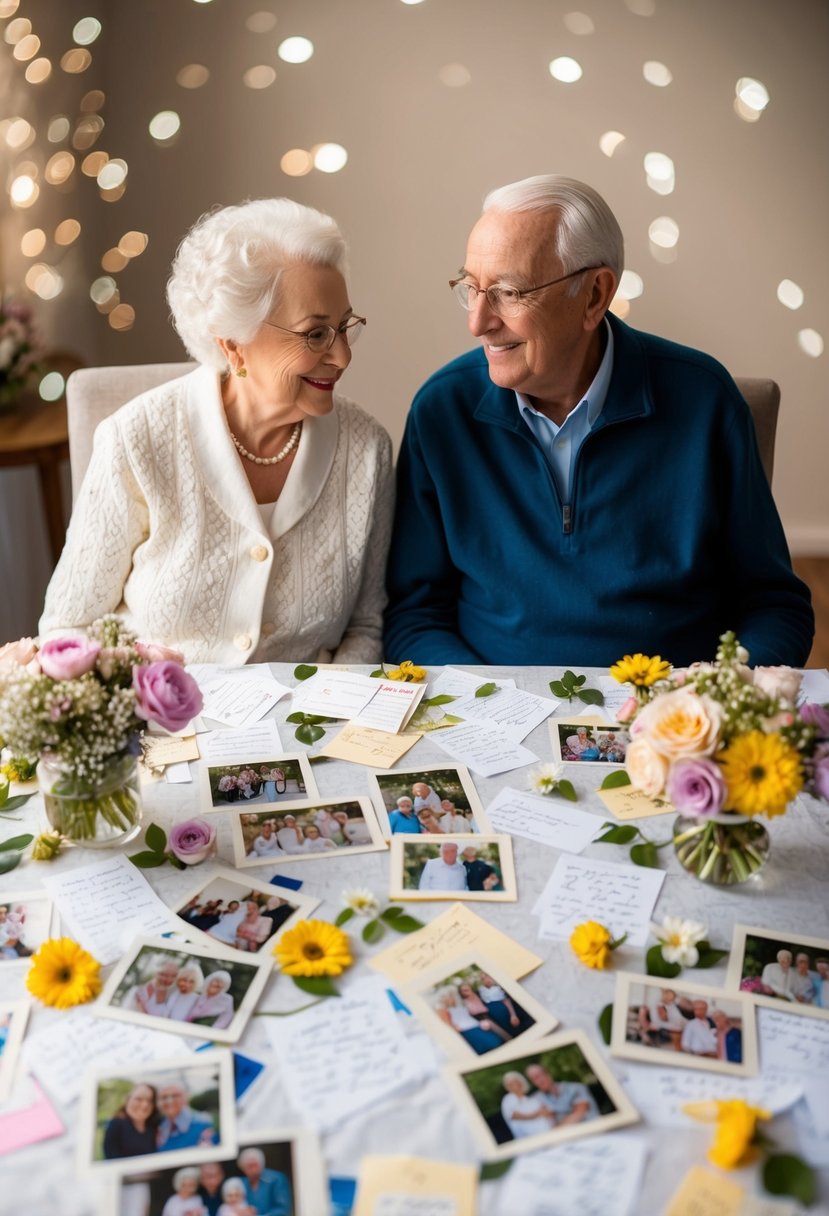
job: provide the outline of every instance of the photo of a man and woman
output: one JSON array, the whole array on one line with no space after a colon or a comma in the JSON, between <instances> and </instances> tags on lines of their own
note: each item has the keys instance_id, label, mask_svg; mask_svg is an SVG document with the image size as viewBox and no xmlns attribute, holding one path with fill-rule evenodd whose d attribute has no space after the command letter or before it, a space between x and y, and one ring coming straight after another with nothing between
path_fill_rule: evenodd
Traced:
<instances>
[{"instance_id":1,"label":"photo of a man and woman","mask_svg":"<svg viewBox=\"0 0 829 1216\"><path fill-rule=\"evenodd\" d=\"M728 988L744 993L755 1003L821 1018L829 1018L829 940L799 935L783 935L763 928L735 925L727 981Z\"/></svg>"},{"instance_id":2,"label":"photo of a man and woman","mask_svg":"<svg viewBox=\"0 0 829 1216\"><path fill-rule=\"evenodd\" d=\"M533 1050L516 1047L496 1064L446 1074L490 1160L508 1157L586 1135L609 1130L637 1121L638 1115L614 1077L582 1031L570 1031L539 1042Z\"/></svg>"},{"instance_id":3,"label":"photo of a man and woman","mask_svg":"<svg viewBox=\"0 0 829 1216\"><path fill-rule=\"evenodd\" d=\"M492 830L468 770L461 766L371 774L376 790L375 804L386 839L397 834L405 835L487 833Z\"/></svg>"},{"instance_id":4,"label":"photo of a man and woman","mask_svg":"<svg viewBox=\"0 0 829 1216\"><path fill-rule=\"evenodd\" d=\"M208 766L202 769L202 786L204 810L238 809L244 806L265 806L317 796L317 787L306 756L295 754L248 760L239 763Z\"/></svg>"},{"instance_id":5,"label":"photo of a man and woman","mask_svg":"<svg viewBox=\"0 0 829 1216\"><path fill-rule=\"evenodd\" d=\"M561 762L623 766L630 737L628 730L618 724L610 722L598 724L575 721L565 722L555 718L548 720L555 758Z\"/></svg>"},{"instance_id":6,"label":"photo of a man and woman","mask_svg":"<svg viewBox=\"0 0 829 1216\"><path fill-rule=\"evenodd\" d=\"M611 1054L671 1066L687 1067L745 1076L753 1075L757 1070L757 1051L754 1013L750 1003L742 996L697 984L664 980L619 973L613 1012Z\"/></svg>"},{"instance_id":7,"label":"photo of a man and woman","mask_svg":"<svg viewBox=\"0 0 829 1216\"><path fill-rule=\"evenodd\" d=\"M286 804L275 814L269 811L237 812L231 822L235 864L238 868L290 860L294 861L379 850L386 847L372 804L367 797L361 796L329 802L304 801Z\"/></svg>"},{"instance_id":8,"label":"photo of a man and woman","mask_svg":"<svg viewBox=\"0 0 829 1216\"><path fill-rule=\"evenodd\" d=\"M149 1025L178 1034L191 1035L223 1042L234 1042L239 1038L272 971L272 959L268 956L246 962L216 953L205 953L199 946L177 943L174 947L163 939L137 938L117 965L97 1001L101 1015Z\"/></svg>"},{"instance_id":9,"label":"photo of a man and woman","mask_svg":"<svg viewBox=\"0 0 829 1216\"><path fill-rule=\"evenodd\" d=\"M392 897L410 900L450 898L459 900L508 901L517 899L511 840L509 836L458 835L450 836L441 834L424 836L394 835L391 839L391 880L390 893Z\"/></svg>"}]
</instances>

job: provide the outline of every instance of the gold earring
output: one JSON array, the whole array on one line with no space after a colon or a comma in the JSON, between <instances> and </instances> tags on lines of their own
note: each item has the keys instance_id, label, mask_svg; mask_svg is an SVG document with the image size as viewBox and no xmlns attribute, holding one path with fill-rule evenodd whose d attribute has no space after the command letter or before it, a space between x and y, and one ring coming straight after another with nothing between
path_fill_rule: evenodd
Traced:
<instances>
[{"instance_id":1,"label":"gold earring","mask_svg":"<svg viewBox=\"0 0 829 1216\"><path fill-rule=\"evenodd\" d=\"M245 378L248 373L246 368L244 364L240 364L235 371L235 375L239 378Z\"/></svg>"}]
</instances>

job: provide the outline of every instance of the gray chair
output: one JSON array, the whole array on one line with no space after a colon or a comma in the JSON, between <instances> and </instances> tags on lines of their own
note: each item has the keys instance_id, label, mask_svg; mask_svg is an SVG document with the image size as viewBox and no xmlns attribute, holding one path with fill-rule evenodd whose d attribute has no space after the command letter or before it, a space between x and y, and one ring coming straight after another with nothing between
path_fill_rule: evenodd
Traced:
<instances>
[{"instance_id":1,"label":"gray chair","mask_svg":"<svg viewBox=\"0 0 829 1216\"><path fill-rule=\"evenodd\" d=\"M735 382L750 408L753 417L761 459L769 484L772 484L776 430L781 394L777 383L769 379L737 378Z\"/></svg>"},{"instance_id":2,"label":"gray chair","mask_svg":"<svg viewBox=\"0 0 829 1216\"><path fill-rule=\"evenodd\" d=\"M99 422L141 393L192 371L197 364L181 362L98 368L86 368L75 371L67 379L66 394L71 478L73 503L76 499L92 452L94 432Z\"/></svg>"}]
</instances>

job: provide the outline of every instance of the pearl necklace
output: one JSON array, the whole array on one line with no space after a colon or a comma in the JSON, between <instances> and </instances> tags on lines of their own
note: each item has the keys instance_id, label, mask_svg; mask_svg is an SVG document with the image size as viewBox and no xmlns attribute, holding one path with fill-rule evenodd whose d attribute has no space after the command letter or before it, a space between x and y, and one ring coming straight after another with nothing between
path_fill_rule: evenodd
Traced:
<instances>
[{"instance_id":1,"label":"pearl necklace","mask_svg":"<svg viewBox=\"0 0 829 1216\"><path fill-rule=\"evenodd\" d=\"M241 456L258 465L274 465L282 462L298 444L302 429L302 420L295 423L288 441L274 457L265 458L255 455L246 449L231 431L230 437Z\"/></svg>"}]
</instances>

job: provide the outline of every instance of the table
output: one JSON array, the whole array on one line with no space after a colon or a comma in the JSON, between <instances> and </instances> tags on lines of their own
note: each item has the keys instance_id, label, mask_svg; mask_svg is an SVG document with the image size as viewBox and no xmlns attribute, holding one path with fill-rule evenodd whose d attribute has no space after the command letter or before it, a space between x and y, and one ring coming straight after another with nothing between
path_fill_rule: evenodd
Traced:
<instances>
[{"instance_id":1,"label":"table","mask_svg":"<svg viewBox=\"0 0 829 1216\"><path fill-rule=\"evenodd\" d=\"M803 933L828 937L825 901L829 854L829 820L823 807L802 795L784 818L772 821L772 857L761 877L745 888L719 890L708 887L683 874L669 847L662 854L667 875L655 913L693 917L709 924L713 945L729 947L734 922L780 927L782 911L803 905ZM557 851L515 837L514 846L519 902L469 906L545 959L543 965L521 981L530 994L555 1013L563 1029L582 1028L616 1073L627 1063L612 1059L600 1041L595 1020L600 1009L613 999L614 972L591 972L576 962L566 943L540 941L530 911L559 855ZM410 1153L443 1160L478 1161L471 1133L438 1076L417 1090L350 1121L322 1141L327 1166L332 1175L354 1175L356 1163L364 1153ZM4 1185L0 1193L0 1213L24 1211L32 1216L93 1216L96 1188L76 1178L73 1163L73 1108L62 1107L59 1093L51 1095L70 1128L69 1134L2 1159ZM649 1155L635 1216L660 1213L690 1165L703 1164L712 1131L691 1122L686 1131L642 1125L632 1130L647 1140ZM341 893L346 887L367 886L382 896L387 891L388 853L369 853L244 871L265 882L276 871L303 879L303 889L323 900L315 915L331 921L342 908ZM199 812L198 785L172 785L162 782L144 787L145 819L169 828L172 822ZM240 1117L240 1132L289 1121L276 1069L268 1068ZM314 766L321 796L369 791L368 770L340 761ZM563 673L553 668L477 668L482 680L514 677L519 688L549 696L548 682ZM177 871L168 865L145 875L168 904L185 894L207 872ZM570 771L584 813L596 815L597 829L608 815L594 791L603 774L600 767ZM452 763L427 734L396 766L402 769ZM527 789L527 768L492 779L473 778L485 808L503 786ZM28 861L2 880L6 894L38 886L43 869ZM262 1019L252 1019L238 1047L266 1060L269 1049ZM274 710L285 752L308 750L295 742L292 727L283 723L291 705L284 700ZM542 760L552 759L547 723L540 725L524 741ZM614 968L644 972L644 949L621 947ZM771 1130L779 1145L799 1151L790 1118L781 1116ZM287 1008L303 997L282 980L274 980L272 1005ZM500 1216L497 1181L481 1187L481 1213ZM218 838L221 863L233 864L228 817L220 814ZM583 854L622 863L627 851L613 845L589 844ZM685 978L719 987L725 984L725 962L705 973L685 971ZM90 850L66 851L53 865L65 871L94 859ZM358 962L344 980L370 973L365 958L390 943L389 937L375 949L358 942ZM0 974L0 996L11 1000L24 994L23 979ZM427 921L448 908L449 901L410 904L413 914ZM641 821L649 835L660 840L670 835L671 816ZM35 1005L29 1026L38 1029L63 1015ZM756 1167L729 1176L760 1194ZM24 818L30 824L43 822L38 797L25 807ZM273 664L272 673L285 684L294 685L291 665ZM829 1202L829 1169L821 1171L822 1201ZM592 688L599 672L583 669ZM23 823L14 823L14 832L27 830ZM559 718L579 711L562 708Z\"/></svg>"}]
</instances>

